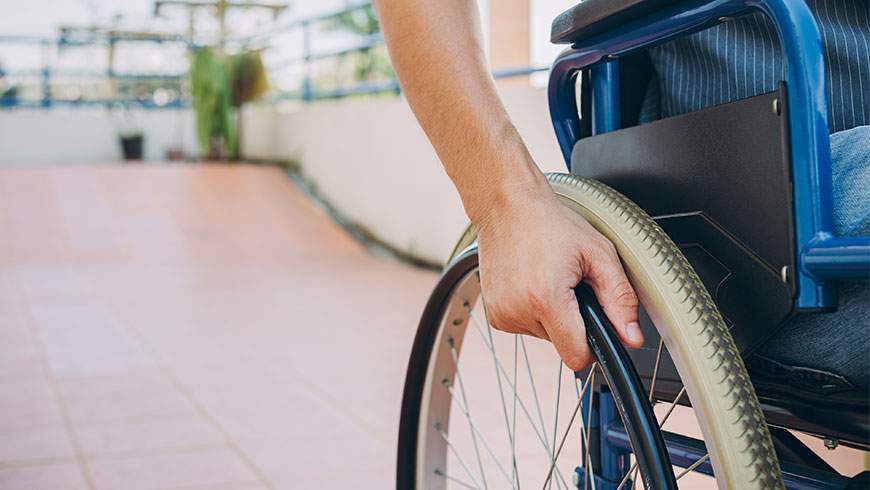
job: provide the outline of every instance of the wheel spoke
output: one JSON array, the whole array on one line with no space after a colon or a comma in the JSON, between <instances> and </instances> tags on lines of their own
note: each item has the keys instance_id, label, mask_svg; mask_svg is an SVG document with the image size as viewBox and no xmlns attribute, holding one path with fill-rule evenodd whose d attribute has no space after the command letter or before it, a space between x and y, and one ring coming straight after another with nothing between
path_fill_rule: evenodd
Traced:
<instances>
[{"instance_id":1,"label":"wheel spoke","mask_svg":"<svg viewBox=\"0 0 870 490\"><path fill-rule=\"evenodd\" d=\"M584 489L587 488L587 483L591 482L592 489L595 490L596 486L594 476L594 470L591 464L591 448L589 444L592 416L592 410L594 402L594 395L595 393L594 388L589 391L589 400L588 415L583 434L585 447L587 448L586 453L586 463L587 469L585 472L586 477L584 479ZM590 375L590 382L594 384L595 374L594 370L596 366L594 363Z\"/></svg>"},{"instance_id":2,"label":"wheel spoke","mask_svg":"<svg viewBox=\"0 0 870 490\"><path fill-rule=\"evenodd\" d=\"M474 490L479 490L479 487L470 485L468 483L451 476L447 474L442 470L440 468L436 468L434 471L435 474L466 488Z\"/></svg>"},{"instance_id":3,"label":"wheel spoke","mask_svg":"<svg viewBox=\"0 0 870 490\"><path fill-rule=\"evenodd\" d=\"M685 385L671 403L661 422L659 422L659 429L663 428L665 424L676 407L679 400L685 395L686 390ZM632 489L635 481L634 478L638 470L638 465L636 461L631 467L618 486L616 490L621 490L630 478L632 479ZM656 369L658 366L658 355L657 360ZM662 352L659 350L659 357ZM654 386L655 377L653 379L653 384Z\"/></svg>"},{"instance_id":4,"label":"wheel spoke","mask_svg":"<svg viewBox=\"0 0 870 490\"><path fill-rule=\"evenodd\" d=\"M578 400L575 406L570 419L567 425L556 452L547 475L547 478L542 488L546 488L552 477L553 471L568 435L571 431L572 425L581 406L582 398L589 386L589 381L592 370L584 383L584 386L582 390L578 389L575 381L575 388L577 391L577 396Z\"/></svg>"},{"instance_id":5,"label":"wheel spoke","mask_svg":"<svg viewBox=\"0 0 870 490\"><path fill-rule=\"evenodd\" d=\"M512 416L511 435L511 448L512 462L514 473L514 477L519 487L519 480L516 456L516 423L517 401L517 391L513 390ZM518 351L519 335L514 335L513 371L513 385L517 387L517 365Z\"/></svg>"},{"instance_id":6,"label":"wheel spoke","mask_svg":"<svg viewBox=\"0 0 870 490\"><path fill-rule=\"evenodd\" d=\"M657 379L657 376L660 364L663 348L663 339L660 338L660 340L657 351L655 364L649 393L649 402L652 403L654 396L654 391Z\"/></svg>"},{"instance_id":7,"label":"wheel spoke","mask_svg":"<svg viewBox=\"0 0 870 490\"><path fill-rule=\"evenodd\" d=\"M436 423L435 426L436 431L441 435L445 442L448 448L463 468L468 476L471 480L475 487L480 487L473 475L470 469L459 454L451 443L448 436L446 432L440 424Z\"/></svg>"},{"instance_id":8,"label":"wheel spoke","mask_svg":"<svg viewBox=\"0 0 870 490\"><path fill-rule=\"evenodd\" d=\"M465 413L471 432L472 440L484 489L488 488L485 473L483 466L473 422L470 413L470 408L467 399L462 379L458 361L458 354L455 348L455 342L452 337L448 339L456 377L458 382L464 407L463 412ZM451 396L453 395L451 390Z\"/></svg>"},{"instance_id":9,"label":"wheel spoke","mask_svg":"<svg viewBox=\"0 0 870 490\"><path fill-rule=\"evenodd\" d=\"M686 387L684 386L679 393L671 403L665 415L662 420L659 424L659 429L663 428L665 424L676 407L678 402L684 395L686 391Z\"/></svg>"},{"instance_id":10,"label":"wheel spoke","mask_svg":"<svg viewBox=\"0 0 870 490\"><path fill-rule=\"evenodd\" d=\"M444 384L450 394L452 399L467 416L472 431L477 434L480 442L488 452L490 456L496 464L498 468L509 483L511 478L500 462L486 439L473 422L465 407L459 398L455 396L454 390L449 381L445 379Z\"/></svg>"},{"instance_id":11,"label":"wheel spoke","mask_svg":"<svg viewBox=\"0 0 870 490\"><path fill-rule=\"evenodd\" d=\"M513 434L511 428L510 419L508 415L507 407L504 396L504 391L501 378L499 374L498 361L492 334L492 328L489 319L485 299L481 295L481 301L487 325L487 332L489 343L492 347L491 352L496 375L499 392L499 397L501 402L507 435L511 448L514 448ZM518 485L518 479L515 455L512 450L512 489L515 481Z\"/></svg>"},{"instance_id":12,"label":"wheel spoke","mask_svg":"<svg viewBox=\"0 0 870 490\"><path fill-rule=\"evenodd\" d=\"M521 336L520 341L527 370L529 380L531 387L537 413L539 419L542 432L546 435L545 424L534 380L524 340ZM545 440L545 445L549 453L550 450L548 443Z\"/></svg>"},{"instance_id":13,"label":"wheel spoke","mask_svg":"<svg viewBox=\"0 0 870 490\"><path fill-rule=\"evenodd\" d=\"M558 420L561 389L562 367L563 364L560 358L558 361L557 383L556 392L556 403L554 413L553 445L553 456L550 458L553 460L551 466L555 466L558 456L556 449L558 429ZM548 472L547 480L550 482L550 488L552 488L552 481L550 477L552 470Z\"/></svg>"},{"instance_id":14,"label":"wheel spoke","mask_svg":"<svg viewBox=\"0 0 870 490\"><path fill-rule=\"evenodd\" d=\"M678 480L695 469L709 459L709 452L703 456L703 457L696 461L691 465L684 469L681 473L676 476L676 480Z\"/></svg>"},{"instance_id":15,"label":"wheel spoke","mask_svg":"<svg viewBox=\"0 0 870 490\"><path fill-rule=\"evenodd\" d=\"M525 416L548 457L552 456L545 435L547 434L542 434L543 426L540 431L538 426L533 419L529 410L522 398L518 396L516 386L510 380L505 369L497 359L496 361L499 372L509 387L517 398L517 403ZM493 350L493 346L488 343L482 329L474 316L470 316L484 344L488 349ZM560 488L569 487L564 476L558 467L555 470L559 483ZM521 346L523 340L520 336Z\"/></svg>"},{"instance_id":16,"label":"wheel spoke","mask_svg":"<svg viewBox=\"0 0 870 490\"><path fill-rule=\"evenodd\" d=\"M652 403L654 396L654 390L656 385L658 370L659 370L661 358L663 350L663 340L661 337L657 350L656 359L653 372L652 379L648 396L649 402ZM631 478L631 488L634 488L636 481L636 476L638 469L636 461L620 483L616 489L619 490L625 485L629 478Z\"/></svg>"},{"instance_id":17,"label":"wheel spoke","mask_svg":"<svg viewBox=\"0 0 870 490\"><path fill-rule=\"evenodd\" d=\"M637 462L632 464L630 469L621 481L616 490L621 490L630 478L632 478L632 488L634 484L634 474L637 472L638 468Z\"/></svg>"},{"instance_id":18,"label":"wheel spoke","mask_svg":"<svg viewBox=\"0 0 870 490\"><path fill-rule=\"evenodd\" d=\"M525 361L528 376L531 387L537 413L540 422L541 430L546 440L546 434L547 436L543 415L534 380L534 378L528 356L524 338L520 336L520 343L523 353L523 357ZM551 463L555 461L552 455L552 451L545 439L544 444L550 457ZM557 485L561 490L561 486L557 480Z\"/></svg>"}]
</instances>

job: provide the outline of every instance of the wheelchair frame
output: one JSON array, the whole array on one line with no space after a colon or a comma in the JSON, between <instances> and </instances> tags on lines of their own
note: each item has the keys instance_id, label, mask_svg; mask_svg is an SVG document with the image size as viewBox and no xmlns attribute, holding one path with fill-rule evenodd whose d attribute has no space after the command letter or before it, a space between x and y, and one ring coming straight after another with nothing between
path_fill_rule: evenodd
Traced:
<instances>
[{"instance_id":1,"label":"wheelchair frame","mask_svg":"<svg viewBox=\"0 0 870 490\"><path fill-rule=\"evenodd\" d=\"M787 88L795 232L796 268L793 272L797 289L794 301L795 309L803 312L834 309L837 305L836 279L867 278L870 273L870 237L839 237L832 233L832 182L824 55L820 32L805 0L685 0L624 23L617 28L581 39L559 55L552 66L548 89L549 108L558 143L570 171L573 146L582 136L574 86L575 74L588 68L591 73L591 134L600 134L621 129L618 57L699 31L740 16L760 11L773 22L787 61ZM612 398L605 391L592 409L591 425L600 432L600 464L598 488L614 488L627 472L631 447ZM792 456L781 460L785 481L790 488L844 488L850 480L838 474L785 430L772 427L782 449ZM665 433L669 457L674 464L685 466L702 457L706 451L702 441ZM713 474L708 461L693 470Z\"/></svg>"},{"instance_id":2,"label":"wheelchair frame","mask_svg":"<svg viewBox=\"0 0 870 490\"><path fill-rule=\"evenodd\" d=\"M870 237L838 237L832 233L832 192L830 147L823 49L820 33L810 10L803 0L688 0L627 23L617 30L596 35L577 43L559 55L552 67L548 90L550 114L561 150L569 169L572 148L580 137L580 123L573 86L574 76L579 70L590 69L592 80L592 134L599 134L621 128L620 113L618 57L705 29L732 18L760 11L773 21L788 62L787 79L796 243L797 255L795 309L806 311L836 308L837 302L835 280L866 277L870 268Z\"/></svg>"}]
</instances>

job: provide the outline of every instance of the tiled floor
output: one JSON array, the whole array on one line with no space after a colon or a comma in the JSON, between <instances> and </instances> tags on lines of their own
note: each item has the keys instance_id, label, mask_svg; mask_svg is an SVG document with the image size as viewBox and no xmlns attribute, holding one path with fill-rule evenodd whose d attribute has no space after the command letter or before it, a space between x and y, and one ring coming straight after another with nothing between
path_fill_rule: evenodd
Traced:
<instances>
[{"instance_id":1,"label":"tiled floor","mask_svg":"<svg viewBox=\"0 0 870 490\"><path fill-rule=\"evenodd\" d=\"M368 255L273 168L245 166L204 166L109 165L0 170L0 379L0 490L103 490L146 489L207 490L393 488L396 432L403 376L417 318L437 276ZM852 454L842 461L848 469L862 466L861 456Z\"/></svg>"},{"instance_id":2,"label":"tiled floor","mask_svg":"<svg viewBox=\"0 0 870 490\"><path fill-rule=\"evenodd\" d=\"M0 175L0 337L0 489L203 489L316 488L388 488L392 486L396 422L405 363L416 320L436 276L370 256L331 222L275 169L245 166L94 166L41 169L6 169Z\"/></svg>"}]
</instances>

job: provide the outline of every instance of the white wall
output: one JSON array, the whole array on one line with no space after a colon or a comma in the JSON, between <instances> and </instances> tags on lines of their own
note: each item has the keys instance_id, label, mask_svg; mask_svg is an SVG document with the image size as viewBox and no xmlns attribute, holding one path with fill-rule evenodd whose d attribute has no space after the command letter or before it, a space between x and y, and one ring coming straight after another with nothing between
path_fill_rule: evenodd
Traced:
<instances>
[{"instance_id":1,"label":"white wall","mask_svg":"<svg viewBox=\"0 0 870 490\"><path fill-rule=\"evenodd\" d=\"M166 147L182 145L189 154L196 154L197 148L192 112L187 109L132 110L128 118L116 111L111 113L104 108L68 108L58 107L50 110L28 109L0 110L0 165L12 165L54 163L102 163L120 160L122 156L117 131L133 128L141 129L145 135L144 158L150 160L163 160Z\"/></svg>"},{"instance_id":2,"label":"white wall","mask_svg":"<svg viewBox=\"0 0 870 490\"><path fill-rule=\"evenodd\" d=\"M467 222L458 196L403 98L385 97L381 98L349 99L305 105L251 106L245 111L243 151L248 158L295 158L301 163L304 174L314 181L322 193L348 217L372 230L381 238L396 246L431 260L444 261ZM502 94L509 111L539 165L546 171L563 171L564 167L550 123L544 90L522 87L508 87Z\"/></svg>"},{"instance_id":3,"label":"white wall","mask_svg":"<svg viewBox=\"0 0 870 490\"><path fill-rule=\"evenodd\" d=\"M347 216L395 246L435 261L444 261L466 223L460 200L403 98L386 96L337 100L304 105L248 106L244 113L243 152L247 157L282 160L292 158L301 162L305 174L315 182L321 192ZM119 160L122 156L115 134L126 123L100 108L58 108L51 110L0 110L0 165L101 163ZM528 87L505 87L502 94L509 111L539 165L550 172L564 170L548 116L545 91ZM141 110L133 113L133 119L146 135L145 158L153 160L162 160L166 147L183 143L188 152L196 154L196 146L193 117L189 110Z\"/></svg>"}]
</instances>

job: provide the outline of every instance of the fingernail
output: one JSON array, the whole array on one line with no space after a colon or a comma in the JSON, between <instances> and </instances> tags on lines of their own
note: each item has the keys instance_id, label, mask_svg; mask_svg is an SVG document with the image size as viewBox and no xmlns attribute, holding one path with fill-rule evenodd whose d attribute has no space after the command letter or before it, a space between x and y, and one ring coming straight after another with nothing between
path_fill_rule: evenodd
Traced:
<instances>
[{"instance_id":1,"label":"fingernail","mask_svg":"<svg viewBox=\"0 0 870 490\"><path fill-rule=\"evenodd\" d=\"M625 330L626 335L629 341L636 344L642 342L643 338L638 322L632 322L626 325Z\"/></svg>"}]
</instances>

